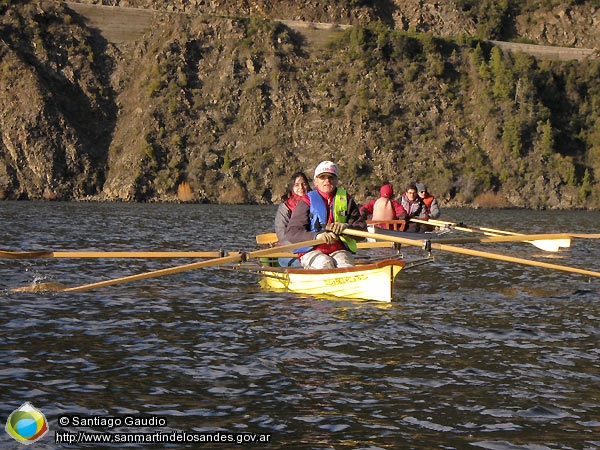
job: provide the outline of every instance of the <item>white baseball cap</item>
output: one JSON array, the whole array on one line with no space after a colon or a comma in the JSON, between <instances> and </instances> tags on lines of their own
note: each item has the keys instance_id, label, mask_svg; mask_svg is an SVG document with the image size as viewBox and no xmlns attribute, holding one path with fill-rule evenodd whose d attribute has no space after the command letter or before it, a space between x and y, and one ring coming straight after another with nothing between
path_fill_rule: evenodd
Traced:
<instances>
[{"instance_id":1,"label":"white baseball cap","mask_svg":"<svg viewBox=\"0 0 600 450\"><path fill-rule=\"evenodd\" d=\"M338 166L334 163L331 161L322 161L316 168L314 174L314 178L317 178L320 174L324 173L328 173L333 175L338 176Z\"/></svg>"}]
</instances>

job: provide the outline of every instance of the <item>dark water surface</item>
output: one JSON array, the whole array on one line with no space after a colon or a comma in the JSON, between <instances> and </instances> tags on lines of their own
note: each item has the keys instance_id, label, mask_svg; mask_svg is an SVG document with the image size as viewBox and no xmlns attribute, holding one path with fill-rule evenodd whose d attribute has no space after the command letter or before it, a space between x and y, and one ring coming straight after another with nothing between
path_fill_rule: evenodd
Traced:
<instances>
[{"instance_id":1,"label":"dark water surface","mask_svg":"<svg viewBox=\"0 0 600 450\"><path fill-rule=\"evenodd\" d=\"M426 449L600 449L600 279L438 252L436 263L399 274L394 304L322 299L262 291L253 275L215 269L206 269L79 293L12 293L8 290L37 281L54 281L73 286L188 263L184 260L80 260L56 259L0 260L0 384L2 429L8 416L26 401L44 412L51 431L31 448L120 447L124 444L55 445L56 431L230 433L269 433L270 448L351 449L405 448ZM255 234L271 231L275 207L239 206L1 202L2 250L254 250ZM598 234L599 212L480 211L444 210L444 217L470 224L526 232L571 231ZM578 239L568 251L549 255L529 244L491 244L483 250L600 271L600 241ZM106 417L132 415L165 417L167 424L161 428L119 427L61 427L58 422L60 415ZM234 444L179 444L129 445L138 448L242 448ZM25 448L1 431L0 449Z\"/></svg>"}]
</instances>

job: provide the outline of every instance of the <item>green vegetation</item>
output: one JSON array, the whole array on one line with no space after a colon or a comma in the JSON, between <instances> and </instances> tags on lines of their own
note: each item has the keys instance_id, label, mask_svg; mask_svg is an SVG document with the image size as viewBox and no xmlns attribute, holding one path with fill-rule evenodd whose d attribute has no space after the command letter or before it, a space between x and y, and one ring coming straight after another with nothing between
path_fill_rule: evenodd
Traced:
<instances>
[{"instance_id":1,"label":"green vegetation","mask_svg":"<svg viewBox=\"0 0 600 450\"><path fill-rule=\"evenodd\" d=\"M340 163L344 182L361 201L373 195L383 179L392 181L399 192L409 180L425 181L433 193L449 205L464 206L475 204L540 208L600 208L600 63L596 60L566 62L503 52L482 38L501 36L509 14L535 7L533 2L498 1L464 1L457 3L473 17L478 17L479 37L440 38L433 35L394 31L381 22L349 28L319 51L309 51L296 34L279 23L263 19L174 17L119 60L109 57L99 39L88 36L75 16L57 10L45 16L36 13L31 3L18 7L4 1L0 6L15 9L2 25L6 44L0 66L0 84L37 92L35 111L26 119L33 123L21 146L64 129L58 137L44 140L43 148L61 162L38 170L51 179L92 172L94 182L73 184L100 193L102 181L130 188L134 200L176 199L178 186L188 182L198 201L244 201L268 204L280 197L288 172L300 169L309 173L321 159L334 159ZM17 190L19 163L4 149L0 149L3 191ZM28 104L6 99L5 108L22 108L11 115L16 120L28 113ZM373 1L341 1L331 3L370 8ZM537 2L538 7L553 8L552 2ZM24 129L17 121L11 129Z\"/></svg>"},{"instance_id":2,"label":"green vegetation","mask_svg":"<svg viewBox=\"0 0 600 450\"><path fill-rule=\"evenodd\" d=\"M455 4L464 11L478 24L477 37L482 39L501 40L510 39L513 32L511 28L514 18L520 14L532 12L549 11L559 6L564 7L580 5L587 5L596 8L600 8L600 0L454 0Z\"/></svg>"}]
</instances>

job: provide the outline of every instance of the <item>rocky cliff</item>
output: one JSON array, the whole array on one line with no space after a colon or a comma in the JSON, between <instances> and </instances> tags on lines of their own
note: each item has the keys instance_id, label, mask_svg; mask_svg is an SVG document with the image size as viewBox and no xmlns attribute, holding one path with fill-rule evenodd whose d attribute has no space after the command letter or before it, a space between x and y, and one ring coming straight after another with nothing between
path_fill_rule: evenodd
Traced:
<instances>
[{"instance_id":1,"label":"rocky cliff","mask_svg":"<svg viewBox=\"0 0 600 450\"><path fill-rule=\"evenodd\" d=\"M133 6L180 12L153 16L153 26L135 42L114 46L65 3L12 2L2 8L0 100L0 194L3 198L144 201L194 201L228 203L277 203L290 173L299 168L309 173L321 159L336 159L342 168L342 182L361 201L376 193L379 183L388 179L400 188L409 180L425 180L445 205L510 206L541 208L599 207L595 176L600 173L594 142L581 139L581 128L591 130L594 122L584 123L576 115L571 92L555 78L564 76L560 64L542 63L520 56L501 63L491 45L465 37L476 33L477 24L450 2L370 2L330 2L206 1L161 3L120 1L119 6ZM361 25L337 34L328 45L315 47L294 29L261 17ZM580 17L572 11L560 21L548 21L543 33L533 20L514 23L546 43L559 35L568 40L569 33L555 31ZM596 88L592 77L578 84L579 108L588 104L587 91ZM568 68L572 76L595 69L594 62L581 62ZM463 36L459 41L391 30ZM596 33L587 33L571 45L592 45Z\"/></svg>"},{"instance_id":2,"label":"rocky cliff","mask_svg":"<svg viewBox=\"0 0 600 450\"><path fill-rule=\"evenodd\" d=\"M0 194L12 198L79 198L98 193L102 189L107 165L107 151L111 138L106 132L114 127L117 110L109 77L113 61L104 51L104 47L94 42L93 34L83 26L77 24L62 10L45 11L31 3L17 8L8 8L3 15L0 48L2 75L0 79L0 119L2 138L0 142Z\"/></svg>"},{"instance_id":3,"label":"rocky cliff","mask_svg":"<svg viewBox=\"0 0 600 450\"><path fill-rule=\"evenodd\" d=\"M142 8L152 10L219 16L234 16L257 17L272 19L355 25L364 25L379 21L396 30L424 33L429 32L437 36L457 36L464 34L471 36L511 40L519 40L542 45L552 45L570 47L600 48L600 8L593 2L547 2L551 7L541 7L536 3L519 11L509 10L503 24L500 36L481 36L490 27L490 23L482 23L459 7L456 2L449 0L426 1L420 0L305 0L301 1L291 0L178 0L166 2L162 0L81 0L76 3ZM477 1L472 3L480 4L482 9L500 9L499 5L524 4L529 2L509 2ZM463 0L457 3L471 3Z\"/></svg>"}]
</instances>

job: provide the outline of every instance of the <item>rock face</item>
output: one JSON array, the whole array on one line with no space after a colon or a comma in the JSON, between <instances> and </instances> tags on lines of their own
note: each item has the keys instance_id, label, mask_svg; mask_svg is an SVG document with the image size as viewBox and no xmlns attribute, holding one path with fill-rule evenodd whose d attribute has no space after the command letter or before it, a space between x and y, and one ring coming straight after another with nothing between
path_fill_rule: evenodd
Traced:
<instances>
[{"instance_id":1,"label":"rock face","mask_svg":"<svg viewBox=\"0 0 600 450\"><path fill-rule=\"evenodd\" d=\"M473 45L460 46L431 36L476 35L478 26L451 2L394 1L368 2L177 1L165 3L140 0L114 3L122 7L143 7L191 14L155 14L147 32L138 32L135 42L112 45L67 3L17 4L3 7L0 33L0 198L18 199L153 201L192 201L226 203L274 203L282 195L290 173L302 169L309 174L320 160L333 159L341 165L344 184L361 202L377 192L381 181L392 180L398 193L409 180L424 180L446 206L512 206L542 208L598 207L592 174L600 171L600 164L586 148L563 151L548 149L544 139L555 132L542 125L547 113L531 100L541 97L529 80L506 79L508 94L495 93L495 106L480 95L494 89L494 73L485 75ZM380 21L388 26L326 33L331 44L314 46L293 29L258 17L363 25ZM592 30L596 23L587 14L569 10L568 18L549 20L544 30L520 17L515 27L527 37L539 36L539 43L558 43L560 26L565 25L564 40L582 21ZM523 149L509 143L511 120L522 115ZM421 38L389 34L389 29L432 34ZM494 52L485 47L483 61L494 72ZM572 45L588 45L595 38L574 34Z\"/></svg>"},{"instance_id":2,"label":"rock face","mask_svg":"<svg viewBox=\"0 0 600 450\"><path fill-rule=\"evenodd\" d=\"M329 1L307 0L303 1L289 0L178 0L166 2L159 0L107 0L103 1L83 0L76 3L142 8L163 11L222 16L251 16L275 19L356 25L363 25L379 21L397 30L419 32L429 32L437 36L477 36L479 25L451 0L428 0ZM541 45L552 45L569 47L600 48L600 9L592 4L578 5L559 5L549 11L542 8L536 8L532 11L523 11L512 17L512 23L505 24L504 38L525 40Z\"/></svg>"},{"instance_id":3,"label":"rock face","mask_svg":"<svg viewBox=\"0 0 600 450\"><path fill-rule=\"evenodd\" d=\"M453 2L447 1L425 2L421 0L413 0L403 1L395 0L392 15L395 29L406 31L423 32L428 32L440 36L458 36L462 34L474 36L477 30L476 24L461 11L456 6Z\"/></svg>"},{"instance_id":4,"label":"rock face","mask_svg":"<svg viewBox=\"0 0 600 450\"><path fill-rule=\"evenodd\" d=\"M535 43L569 47L600 48L600 9L586 5L575 7L567 7L563 6L556 6L551 12L536 12L516 18L516 34Z\"/></svg>"},{"instance_id":5,"label":"rock face","mask_svg":"<svg viewBox=\"0 0 600 450\"><path fill-rule=\"evenodd\" d=\"M93 44L91 35L82 26L66 26L70 19L61 11L44 11L32 4L27 4L19 9L10 9L4 14L0 48L3 75L0 79L0 119L1 127L0 156L0 188L5 196L12 198L78 198L96 194L102 188L110 138L105 132L114 125L116 108L114 104L114 96L108 76L113 61Z\"/></svg>"}]
</instances>

